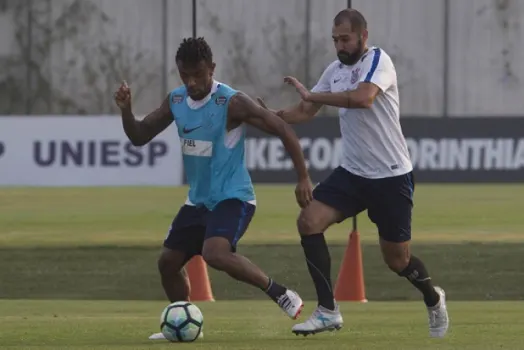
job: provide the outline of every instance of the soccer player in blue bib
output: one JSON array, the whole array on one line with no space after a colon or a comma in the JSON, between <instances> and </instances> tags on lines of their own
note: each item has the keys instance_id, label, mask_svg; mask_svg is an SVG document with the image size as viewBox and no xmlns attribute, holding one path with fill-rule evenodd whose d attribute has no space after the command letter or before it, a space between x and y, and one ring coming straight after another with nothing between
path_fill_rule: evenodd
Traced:
<instances>
[{"instance_id":1,"label":"soccer player in blue bib","mask_svg":"<svg viewBox=\"0 0 524 350\"><path fill-rule=\"evenodd\" d=\"M189 286L184 270L185 263L195 255L202 255L207 264L216 269L225 272L235 279L262 289L286 313L293 319L297 318L304 304L299 295L274 281L248 259L236 253L237 243L246 230L255 212L256 200L252 182L245 163L245 125L249 124L281 139L293 162L298 178L295 194L299 205L304 209L312 199L312 186L298 138L291 127L276 115L261 107L245 94L213 79L215 65L210 47L203 38L190 38L183 40L176 54L176 62L183 84L169 93L162 105L139 122L132 113L130 89L124 81L115 94L115 100L120 109L125 133L135 146L145 145L174 122L178 130L189 191L187 199L172 222L158 262L163 287L168 298L171 302L189 299ZM155 333L149 339L163 339L162 333Z\"/></svg>"}]
</instances>

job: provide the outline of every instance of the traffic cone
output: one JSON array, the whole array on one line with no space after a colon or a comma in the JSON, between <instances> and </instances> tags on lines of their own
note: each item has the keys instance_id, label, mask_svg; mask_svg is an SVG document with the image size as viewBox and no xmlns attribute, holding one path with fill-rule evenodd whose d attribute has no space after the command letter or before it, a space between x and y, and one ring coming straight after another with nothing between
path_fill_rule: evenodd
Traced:
<instances>
[{"instance_id":1,"label":"traffic cone","mask_svg":"<svg viewBox=\"0 0 524 350\"><path fill-rule=\"evenodd\" d=\"M362 258L359 234L358 230L353 230L350 235L349 242L345 252L335 287L335 299L338 301L348 301L367 302L365 295L365 291Z\"/></svg>"},{"instance_id":2,"label":"traffic cone","mask_svg":"<svg viewBox=\"0 0 524 350\"><path fill-rule=\"evenodd\" d=\"M186 271L189 279L190 285L190 294L189 299L192 301L214 301L210 282L207 269L207 264L200 255L197 255L192 258L189 261L186 265Z\"/></svg>"}]
</instances>

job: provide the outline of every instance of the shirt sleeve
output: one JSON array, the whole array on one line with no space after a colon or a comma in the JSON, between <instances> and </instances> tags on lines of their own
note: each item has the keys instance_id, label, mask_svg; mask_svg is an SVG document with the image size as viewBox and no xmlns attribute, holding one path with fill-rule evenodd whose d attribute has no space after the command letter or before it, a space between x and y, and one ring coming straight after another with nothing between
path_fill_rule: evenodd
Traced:
<instances>
[{"instance_id":1,"label":"shirt sleeve","mask_svg":"<svg viewBox=\"0 0 524 350\"><path fill-rule=\"evenodd\" d=\"M392 85L396 82L396 72L393 63L388 55L384 54L381 49L375 48L372 53L368 54L364 59L363 66L363 71L360 77L359 82L373 83L377 86L384 92Z\"/></svg>"},{"instance_id":2,"label":"shirt sleeve","mask_svg":"<svg viewBox=\"0 0 524 350\"><path fill-rule=\"evenodd\" d=\"M311 92L318 93L332 92L331 91L331 80L338 61L334 61L325 69L318 81L316 85L312 88Z\"/></svg>"}]
</instances>

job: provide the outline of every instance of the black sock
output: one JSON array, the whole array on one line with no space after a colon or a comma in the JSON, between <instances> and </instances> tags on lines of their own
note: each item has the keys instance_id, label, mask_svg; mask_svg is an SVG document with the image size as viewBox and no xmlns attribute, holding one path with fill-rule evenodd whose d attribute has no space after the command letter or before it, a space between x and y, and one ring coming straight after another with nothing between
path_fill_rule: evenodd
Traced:
<instances>
[{"instance_id":1,"label":"black sock","mask_svg":"<svg viewBox=\"0 0 524 350\"><path fill-rule=\"evenodd\" d=\"M318 304L330 310L335 310L333 291L331 281L331 260L329 251L323 233L316 234L304 236L301 237L301 242L305 255L308 269L314 283L318 299Z\"/></svg>"},{"instance_id":2,"label":"black sock","mask_svg":"<svg viewBox=\"0 0 524 350\"><path fill-rule=\"evenodd\" d=\"M268 286L264 291L273 301L277 302L278 298L282 295L286 293L287 289L284 286L280 285L274 281L270 278L269 280L269 284Z\"/></svg>"},{"instance_id":3,"label":"black sock","mask_svg":"<svg viewBox=\"0 0 524 350\"><path fill-rule=\"evenodd\" d=\"M440 300L440 296L433 287L431 279L422 261L418 258L412 255L407 267L403 271L399 273L399 276L406 277L418 290L422 292L424 299L425 304L429 307L435 306Z\"/></svg>"}]
</instances>

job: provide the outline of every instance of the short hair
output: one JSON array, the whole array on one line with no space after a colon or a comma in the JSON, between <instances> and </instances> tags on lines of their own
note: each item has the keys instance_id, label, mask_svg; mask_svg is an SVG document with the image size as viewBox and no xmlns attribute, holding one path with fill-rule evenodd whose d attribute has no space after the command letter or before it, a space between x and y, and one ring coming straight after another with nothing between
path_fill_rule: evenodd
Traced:
<instances>
[{"instance_id":1,"label":"short hair","mask_svg":"<svg viewBox=\"0 0 524 350\"><path fill-rule=\"evenodd\" d=\"M363 15L357 10L350 8L348 8L341 11L335 16L334 21L334 25L337 26L345 22L349 22L351 25L351 30L354 32L360 33L367 28L367 22Z\"/></svg>"},{"instance_id":2,"label":"short hair","mask_svg":"<svg viewBox=\"0 0 524 350\"><path fill-rule=\"evenodd\" d=\"M176 61L179 61L185 64L196 64L201 61L205 61L206 63L211 64L213 60L212 52L210 47L206 41L203 37L196 38L184 38L177 51L176 56Z\"/></svg>"}]
</instances>

